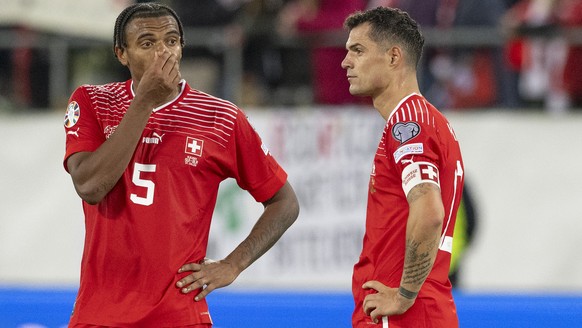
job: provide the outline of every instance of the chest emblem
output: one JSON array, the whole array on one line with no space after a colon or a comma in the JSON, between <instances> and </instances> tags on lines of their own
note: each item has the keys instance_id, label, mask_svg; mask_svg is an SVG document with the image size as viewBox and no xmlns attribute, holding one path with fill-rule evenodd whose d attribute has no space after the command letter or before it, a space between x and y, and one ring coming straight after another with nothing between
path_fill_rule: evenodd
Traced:
<instances>
[{"instance_id":1,"label":"chest emblem","mask_svg":"<svg viewBox=\"0 0 582 328\"><path fill-rule=\"evenodd\" d=\"M186 138L185 153L186 155L185 160L185 164L196 167L199 159L202 155L203 151L204 140L188 137Z\"/></svg>"},{"instance_id":2,"label":"chest emblem","mask_svg":"<svg viewBox=\"0 0 582 328\"><path fill-rule=\"evenodd\" d=\"M202 157L203 147L204 141L202 140L190 137L187 137L186 142L185 154L193 155L198 157Z\"/></svg>"}]
</instances>

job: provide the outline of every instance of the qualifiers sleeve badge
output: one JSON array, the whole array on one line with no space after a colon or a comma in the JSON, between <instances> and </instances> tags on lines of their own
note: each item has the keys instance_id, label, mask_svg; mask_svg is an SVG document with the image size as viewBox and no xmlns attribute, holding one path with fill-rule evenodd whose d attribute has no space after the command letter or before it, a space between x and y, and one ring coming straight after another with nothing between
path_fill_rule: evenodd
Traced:
<instances>
[{"instance_id":1,"label":"qualifiers sleeve badge","mask_svg":"<svg viewBox=\"0 0 582 328\"><path fill-rule=\"evenodd\" d=\"M66 128L70 128L74 126L78 121L80 116L80 109L78 103L75 101L73 101L68 105L64 119L64 125Z\"/></svg>"},{"instance_id":2,"label":"qualifiers sleeve badge","mask_svg":"<svg viewBox=\"0 0 582 328\"><path fill-rule=\"evenodd\" d=\"M393 138L403 144L408 141L419 135L421 130L419 125L415 122L409 122L403 123L399 122L394 125L392 129L392 134Z\"/></svg>"}]
</instances>

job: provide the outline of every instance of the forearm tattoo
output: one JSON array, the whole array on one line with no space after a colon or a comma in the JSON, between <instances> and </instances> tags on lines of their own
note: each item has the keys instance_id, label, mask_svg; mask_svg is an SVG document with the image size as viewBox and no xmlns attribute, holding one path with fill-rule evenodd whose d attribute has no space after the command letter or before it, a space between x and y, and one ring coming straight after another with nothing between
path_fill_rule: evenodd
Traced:
<instances>
[{"instance_id":1,"label":"forearm tattoo","mask_svg":"<svg viewBox=\"0 0 582 328\"><path fill-rule=\"evenodd\" d=\"M431 254L436 244L436 241L432 241L428 243L423 243L408 239L406 246L406 257L408 265L404 267L402 282L405 284L421 285L430 273L433 265L433 260Z\"/></svg>"},{"instance_id":2,"label":"forearm tattoo","mask_svg":"<svg viewBox=\"0 0 582 328\"><path fill-rule=\"evenodd\" d=\"M438 236L435 236L427 240L418 241L417 239L407 238L406 243L405 266L403 272L402 284L412 284L420 287L429 274L433 266L435 249L438 245ZM413 188L408 194L407 199L410 205L417 200L428 193L433 189L439 189L439 187L430 183L421 183Z\"/></svg>"},{"instance_id":3,"label":"forearm tattoo","mask_svg":"<svg viewBox=\"0 0 582 328\"><path fill-rule=\"evenodd\" d=\"M249 236L239 246L242 257L248 260L247 266L249 265L259 258L271 248L280 238L293 222L296 217L291 213L286 213L286 212L277 217L266 220L260 220L253 228Z\"/></svg>"}]
</instances>

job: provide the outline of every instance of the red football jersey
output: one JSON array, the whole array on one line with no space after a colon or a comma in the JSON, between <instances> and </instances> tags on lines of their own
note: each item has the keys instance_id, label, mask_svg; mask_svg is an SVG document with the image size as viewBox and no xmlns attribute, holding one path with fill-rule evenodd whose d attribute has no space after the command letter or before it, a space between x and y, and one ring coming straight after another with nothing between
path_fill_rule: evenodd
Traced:
<instances>
[{"instance_id":1,"label":"red football jersey","mask_svg":"<svg viewBox=\"0 0 582 328\"><path fill-rule=\"evenodd\" d=\"M375 156L369 186L365 236L363 242L363 249L358 262L354 267L352 287L355 301L353 320L354 327L370 327L372 320L362 311L363 301L366 295L375 291L363 290L361 286L367 281L377 280L389 287L396 288L400 286L404 263L406 227L409 210L406 194L418 183L434 183L440 187L445 213L439 250L433 268L421 289L414 305L403 315L383 318L390 328L399 327L454 327L458 325L456 311L451 292L451 285L448 278L454 224L463 188L463 164L458 142L451 126L445 117L424 98L416 94L412 94L401 101L389 116Z\"/></svg>"},{"instance_id":2,"label":"red football jersey","mask_svg":"<svg viewBox=\"0 0 582 328\"><path fill-rule=\"evenodd\" d=\"M276 193L286 181L287 175L270 154L242 111L231 103L192 89L183 80L182 90L177 98L153 111L139 141L132 159L120 180L99 204L93 205L83 202L86 230L79 291L70 325L80 323L110 326L137 327L158 327L181 326L212 322L206 302L192 300L196 292L184 295L174 286L176 282L189 273L177 274L178 270L183 264L201 261L205 257L211 221L220 182L232 177L259 202L266 201ZM86 85L78 88L71 97L65 117L66 143L65 168L68 157L77 152L95 150L114 133L134 97L131 80L121 83L114 83L98 86Z\"/></svg>"}]
</instances>

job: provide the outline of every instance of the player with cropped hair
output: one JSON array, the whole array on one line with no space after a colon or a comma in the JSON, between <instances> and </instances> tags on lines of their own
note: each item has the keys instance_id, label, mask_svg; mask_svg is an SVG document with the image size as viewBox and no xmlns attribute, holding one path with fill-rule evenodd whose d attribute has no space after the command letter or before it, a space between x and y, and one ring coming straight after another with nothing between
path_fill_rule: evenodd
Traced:
<instances>
[{"instance_id":1,"label":"player with cropped hair","mask_svg":"<svg viewBox=\"0 0 582 328\"><path fill-rule=\"evenodd\" d=\"M370 177L365 233L362 252L353 272L353 290L355 309L352 317L353 327L369 327L458 327L458 321L448 276L456 214L463 188L463 163L458 142L451 126L445 117L420 94L416 73L424 42L417 23L406 13L398 9L380 7L363 12L355 12L344 21L349 34L346 44L347 54L341 66L346 70L351 94L371 97L375 108L387 122L375 156Z\"/></svg>"}]
</instances>

